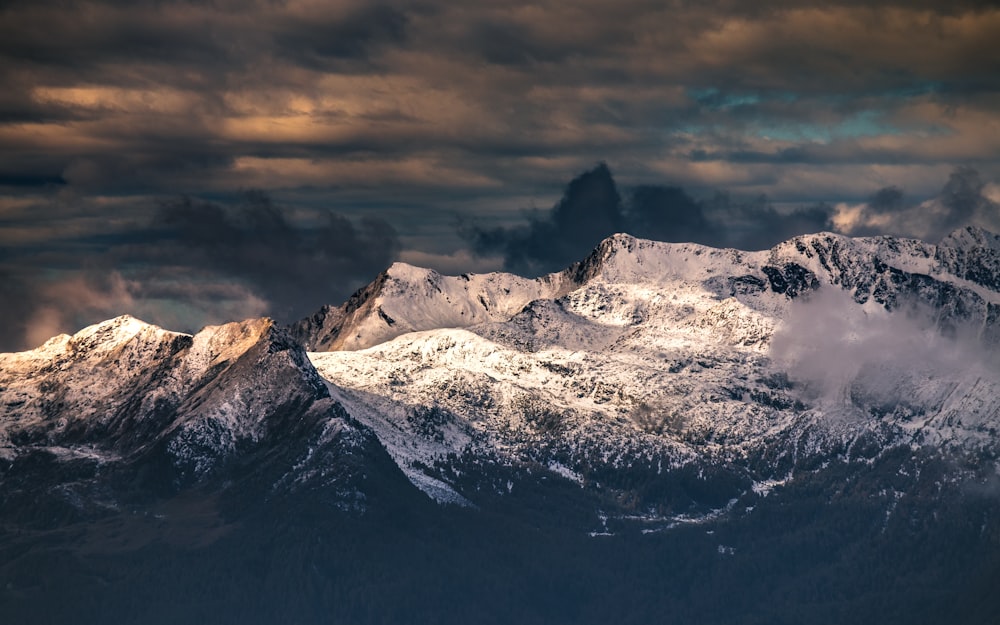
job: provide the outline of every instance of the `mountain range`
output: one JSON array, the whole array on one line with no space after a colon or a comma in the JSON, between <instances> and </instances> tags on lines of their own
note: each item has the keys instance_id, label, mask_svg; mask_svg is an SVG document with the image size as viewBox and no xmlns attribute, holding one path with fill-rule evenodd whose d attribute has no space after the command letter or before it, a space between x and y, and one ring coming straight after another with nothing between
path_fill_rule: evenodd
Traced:
<instances>
[{"instance_id":1,"label":"mountain range","mask_svg":"<svg viewBox=\"0 0 1000 625\"><path fill-rule=\"evenodd\" d=\"M340 306L327 306L287 328L261 318L177 334L124 315L49 341L35 350L0 356L0 617L52 622L467 622L472 619L501 622L991 622L1000 612L992 591L1000 569L1000 236L970 226L934 244L893 237L851 238L829 233L799 236L768 250L752 252L611 236L571 268L533 279L503 273L451 276L397 262ZM77 606L70 611L45 601L52 595Z\"/></svg>"}]
</instances>

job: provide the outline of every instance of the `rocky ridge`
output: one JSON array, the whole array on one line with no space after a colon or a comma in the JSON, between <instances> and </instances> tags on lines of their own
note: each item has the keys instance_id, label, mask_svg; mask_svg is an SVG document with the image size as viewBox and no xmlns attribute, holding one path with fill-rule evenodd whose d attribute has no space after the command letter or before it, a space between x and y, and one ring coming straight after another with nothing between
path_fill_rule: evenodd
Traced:
<instances>
[{"instance_id":1,"label":"rocky ridge","mask_svg":"<svg viewBox=\"0 0 1000 625\"><path fill-rule=\"evenodd\" d=\"M692 244L665 244L617 235L603 242L590 257L563 273L556 282L573 286L530 302L508 319L463 323L437 309L435 301L415 300L423 319L439 318L439 328L405 334L362 350L309 353L340 402L373 430L414 483L442 501L464 501L486 488L502 493L516 485L499 466L526 480L533 470L563 478L616 497L635 496L647 507L692 505L687 475L702 476L705 491L727 491L726 500L785 482L806 468L832 460L871 462L887 450L906 445L932 453L972 453L996 448L1000 387L995 358L983 346L996 345L999 294L982 271L998 258L991 234L971 229L956 233L938 245L887 237L855 239L827 233L802 236L760 253L714 249ZM635 483L644 483L649 496L636 492Z\"/></svg>"},{"instance_id":2,"label":"rocky ridge","mask_svg":"<svg viewBox=\"0 0 1000 625\"><path fill-rule=\"evenodd\" d=\"M369 476L401 471L413 485L439 502L476 506L548 484L572 489L598 506L660 530L682 520L715 518L736 506L833 466L872 466L900 452L908 464L948 456L958 480L996 470L1000 413L1000 369L997 365L1000 247L996 235L970 227L937 244L887 237L853 239L829 233L801 236L759 253L655 242L615 234L574 267L534 280L502 273L448 277L398 262L339 308L327 307L285 331L266 318L206 328L194 336L166 331L125 316L53 339L34 351L0 355L0 494L8 503L24 501L37 483L80 507L107 481L174 492L201 483L229 484L251 476L266 495L305 488L328 492L338 508L363 509Z\"/></svg>"}]
</instances>

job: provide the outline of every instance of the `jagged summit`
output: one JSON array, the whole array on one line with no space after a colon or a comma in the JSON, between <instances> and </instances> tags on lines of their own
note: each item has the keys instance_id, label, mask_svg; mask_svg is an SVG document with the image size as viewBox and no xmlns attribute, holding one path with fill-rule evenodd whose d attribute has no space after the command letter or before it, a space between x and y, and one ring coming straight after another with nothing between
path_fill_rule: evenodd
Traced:
<instances>
[{"instance_id":1,"label":"jagged summit","mask_svg":"<svg viewBox=\"0 0 1000 625\"><path fill-rule=\"evenodd\" d=\"M597 278L612 282L637 282L657 275L674 273L696 279L715 272L713 265L735 257L739 263L744 253L733 250L719 250L695 244L671 244L639 239L620 232L604 240L587 258L563 271L532 279L501 272L444 276L435 271L397 262L338 307L324 306L315 314L292 325L291 334L311 351L329 351L363 349L409 332L448 327L466 327L480 323L506 321L523 310L525 306L538 299L557 299ZM690 262L699 257L709 262Z\"/></svg>"},{"instance_id":2,"label":"jagged summit","mask_svg":"<svg viewBox=\"0 0 1000 625\"><path fill-rule=\"evenodd\" d=\"M645 240L620 233L603 240L589 256L565 270L535 279L500 272L449 276L403 263L393 264L339 307L328 306L286 330L266 318L206 327L195 335L173 333L124 316L54 339L35 351L0 356L0 399L11 415L0 424L0 447L6 457L18 457L25 445L93 448L117 458L160 451L182 476L210 475L226 459L331 419L333 406L343 407L336 430L377 438L412 483L439 501L475 503L475 490L486 486L457 479L492 466L539 464L584 484L616 466L643 466L654 483L663 470L730 466L736 482L778 480L787 470L783 453L823 455L843 442L874 436L897 444L987 448L1000 410L1000 383L978 349L1000 343L1000 268L994 234L965 228L938 245L891 237L852 238L830 232L798 236L769 250L751 252ZM934 312L927 325L917 326L907 315L912 303ZM959 357L949 337L973 336L976 347ZM882 357L899 351L908 353L903 364ZM881 346L873 354L843 345ZM844 339L845 325L865 339Z\"/></svg>"},{"instance_id":3,"label":"jagged summit","mask_svg":"<svg viewBox=\"0 0 1000 625\"><path fill-rule=\"evenodd\" d=\"M955 231L945 237L937 247L935 257L942 270L978 286L983 287L990 292L1000 291L1000 235L972 226Z\"/></svg>"},{"instance_id":4,"label":"jagged summit","mask_svg":"<svg viewBox=\"0 0 1000 625\"><path fill-rule=\"evenodd\" d=\"M563 274L553 274L535 279L530 279L503 273L465 274L458 276L444 276L435 271L401 263L395 263L371 283L357 292L339 307L325 306L312 316L292 325L290 333L311 351L321 351L362 349L410 332L442 327L464 327L477 323L505 320L517 313L530 301L544 297L553 297L566 291L569 287Z\"/></svg>"},{"instance_id":5,"label":"jagged summit","mask_svg":"<svg viewBox=\"0 0 1000 625\"><path fill-rule=\"evenodd\" d=\"M720 249L692 243L667 243L641 239L620 232L603 240L589 256L565 270L532 280L506 273L442 275L432 270L397 262L339 307L327 306L291 327L292 335L312 351L354 350L369 347L410 332L511 320L536 299L559 299L596 281L608 284L645 284L710 290L720 298L735 297L757 311L785 306L781 302L827 284L850 292L860 304L870 300L885 306L896 306L900 297L934 302L954 290L961 308L974 317L990 318L989 305L1000 303L994 278L1000 265L1000 255L992 246L998 236L973 227L954 232L939 247L912 239L885 237L854 238L829 232L798 236L764 251L749 252L732 249Z\"/></svg>"},{"instance_id":6,"label":"jagged summit","mask_svg":"<svg viewBox=\"0 0 1000 625\"><path fill-rule=\"evenodd\" d=\"M269 347L274 344L285 345L290 343L287 333L270 318L263 317L213 326L207 326L191 337L190 351L193 358L200 360L210 366L223 361L234 360L258 344L264 343Z\"/></svg>"},{"instance_id":7,"label":"jagged summit","mask_svg":"<svg viewBox=\"0 0 1000 625\"><path fill-rule=\"evenodd\" d=\"M145 322L130 315L125 314L81 329L72 335L60 335L51 339L38 349L44 351L53 347L60 346L81 351L89 351L98 348L109 350L120 346L130 341L164 333L177 335L159 327Z\"/></svg>"},{"instance_id":8,"label":"jagged summit","mask_svg":"<svg viewBox=\"0 0 1000 625\"><path fill-rule=\"evenodd\" d=\"M173 345L180 345L190 340L189 335L169 331L127 315L123 315L106 321L83 328L71 336L64 334L54 337L35 349L16 353L0 354L0 380L5 372L9 375L32 377L38 375L40 369L44 371L77 369L82 372L88 372L94 369L106 369L105 363L126 369L141 366L154 354Z\"/></svg>"},{"instance_id":9,"label":"jagged summit","mask_svg":"<svg viewBox=\"0 0 1000 625\"><path fill-rule=\"evenodd\" d=\"M964 249L969 250L976 248L984 248L996 251L1000 251L1000 235L980 227L976 226L968 226L954 231L943 238L939 244L940 247Z\"/></svg>"}]
</instances>

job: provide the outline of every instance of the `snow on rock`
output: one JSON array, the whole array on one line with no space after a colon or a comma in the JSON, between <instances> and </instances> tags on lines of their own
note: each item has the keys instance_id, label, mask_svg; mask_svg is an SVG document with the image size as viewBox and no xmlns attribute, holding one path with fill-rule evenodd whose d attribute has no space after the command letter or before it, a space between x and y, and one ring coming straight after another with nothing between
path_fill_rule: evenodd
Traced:
<instances>
[{"instance_id":1,"label":"snow on rock","mask_svg":"<svg viewBox=\"0 0 1000 625\"><path fill-rule=\"evenodd\" d=\"M65 436L70 437L82 427L106 426L115 416L114 408L129 390L129 385L149 374L162 361L183 348L190 337L166 331L128 316L122 316L84 329L72 336L63 335L53 338L37 349L18 353L0 355L0 402L5 408L0 424L0 442L7 456L14 454L10 430L16 430L20 438L36 444L51 443Z\"/></svg>"},{"instance_id":2,"label":"snow on rock","mask_svg":"<svg viewBox=\"0 0 1000 625\"><path fill-rule=\"evenodd\" d=\"M292 334L311 350L322 351L360 349L374 345L409 332L446 327L466 327L477 323L507 319L533 300L563 292L567 287L561 274L554 274L533 280L500 273L443 276L434 271L397 262L339 308L325 307L309 318L302 320L291 328Z\"/></svg>"},{"instance_id":3,"label":"snow on rock","mask_svg":"<svg viewBox=\"0 0 1000 625\"><path fill-rule=\"evenodd\" d=\"M479 486L498 493L515 492L519 478L556 477L648 507L636 484L652 484L651 493L684 492L717 478L716 500L689 514L706 514L734 496L760 494L831 458L868 462L891 446L934 451L997 451L1000 410L1000 237L981 230L964 228L935 245L891 237L851 238L829 233L803 235L759 253L648 241L621 234L607 238L585 259L561 272L533 279L501 273L451 276L397 262L340 307L326 307L285 332L267 318L209 327L193 336L171 332L123 316L50 341L29 352L0 355L0 456L11 461L27 449L46 448L57 458L113 462L161 450L181 475L208 476L227 459L256 446L300 446L280 482L290 487L329 473L334 441L364 441L371 432L414 485L439 502L474 505Z\"/></svg>"},{"instance_id":4,"label":"snow on rock","mask_svg":"<svg viewBox=\"0 0 1000 625\"><path fill-rule=\"evenodd\" d=\"M974 357L949 331L970 328L977 341L990 340L1000 296L981 272L969 279L961 267L983 267L983 261L944 255L935 246L913 240L882 237L853 239L828 233L798 237L761 253L714 249L698 245L660 243L618 234L604 241L589 258L544 283L559 286L547 294L525 288L524 278L490 273L490 314L464 307L471 299L450 288L471 281L394 265L375 299L387 317L403 320L391 332L359 331L364 340L323 346L342 351L311 352L308 357L416 483L426 478L449 484L449 471L470 455L508 463L540 462L551 472L586 483L604 467L656 467L656 474L692 464L743 466L748 491L763 493L788 478L787 459L838 452L855 440L881 440L885 445L910 444L978 448L995 445L1000 411L1000 375L990 359ZM836 346L856 340L847 335L820 337L821 328L809 330L810 306L824 306L820 292L835 292L856 314L852 333L888 334L880 323L901 328L898 337L878 342L886 356ZM814 349L809 356L820 370L840 354L847 362L836 384L803 374L812 364L772 350L775 337ZM923 306L935 311L931 331L941 345L914 351L927 329L902 323ZM905 359L914 354L942 353L948 346L971 364L957 368L935 356L926 367ZM992 250L994 240L976 232L956 237L963 249ZM796 316L807 319L799 328L787 320Z\"/></svg>"},{"instance_id":5,"label":"snow on rock","mask_svg":"<svg viewBox=\"0 0 1000 625\"><path fill-rule=\"evenodd\" d=\"M324 418L319 413L333 405L323 381L319 378L300 347L268 318L207 327L194 336L169 332L126 316L83 329L72 337L60 336L29 352L0 355L0 405L5 406L0 422L0 444L4 457L14 460L23 449L66 449L111 461L140 457L164 448L171 462L186 480L206 475L242 447L257 444L303 420Z\"/></svg>"}]
</instances>

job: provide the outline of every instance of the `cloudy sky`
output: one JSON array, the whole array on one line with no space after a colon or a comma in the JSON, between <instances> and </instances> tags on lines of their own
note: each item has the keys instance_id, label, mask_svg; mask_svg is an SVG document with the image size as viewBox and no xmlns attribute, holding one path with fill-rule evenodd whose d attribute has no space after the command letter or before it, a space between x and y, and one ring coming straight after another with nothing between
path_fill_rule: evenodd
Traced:
<instances>
[{"instance_id":1,"label":"cloudy sky","mask_svg":"<svg viewBox=\"0 0 1000 625\"><path fill-rule=\"evenodd\" d=\"M1000 230L1000 9L995 2L907 0L746 2L643 0L452 1L268 0L5 0L0 12L0 350L35 346L50 335L125 312L176 330L266 313L287 322L342 299L396 259L457 273L505 268L530 273L559 269L618 229L651 238L760 249L803 232L888 233L934 239L966 223Z\"/></svg>"}]
</instances>

